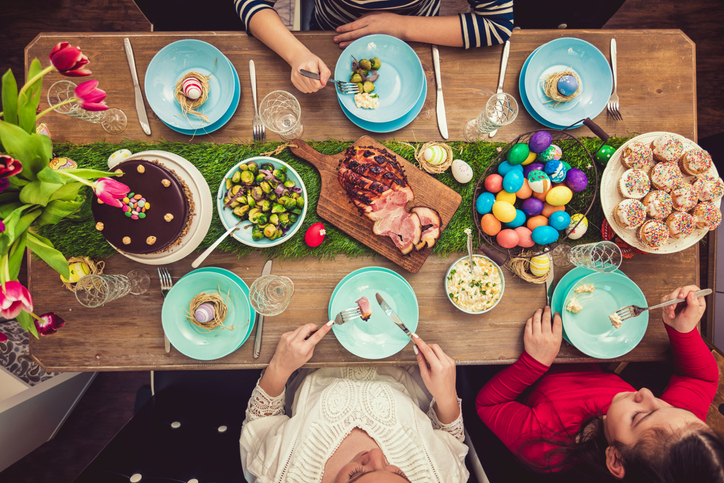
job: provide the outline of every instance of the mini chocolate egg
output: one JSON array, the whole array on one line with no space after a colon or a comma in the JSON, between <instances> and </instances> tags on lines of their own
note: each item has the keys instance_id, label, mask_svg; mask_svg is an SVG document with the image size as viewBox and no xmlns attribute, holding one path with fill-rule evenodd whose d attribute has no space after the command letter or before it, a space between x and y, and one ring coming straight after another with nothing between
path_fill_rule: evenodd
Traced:
<instances>
[{"instance_id":1,"label":"mini chocolate egg","mask_svg":"<svg viewBox=\"0 0 724 483\"><path fill-rule=\"evenodd\" d=\"M497 193L502 190L502 186L503 178L500 174L491 174L485 178L484 182L484 186L486 190L492 193Z\"/></svg>"},{"instance_id":2,"label":"mini chocolate egg","mask_svg":"<svg viewBox=\"0 0 724 483\"><path fill-rule=\"evenodd\" d=\"M481 218L481 228L483 232L490 236L494 236L498 234L502 227L501 223L492 213L488 213Z\"/></svg>"},{"instance_id":3,"label":"mini chocolate egg","mask_svg":"<svg viewBox=\"0 0 724 483\"><path fill-rule=\"evenodd\" d=\"M535 216L541 214L544 206L544 202L533 197L525 200L521 203L521 208L524 213L529 216Z\"/></svg>"},{"instance_id":4,"label":"mini chocolate egg","mask_svg":"<svg viewBox=\"0 0 724 483\"><path fill-rule=\"evenodd\" d=\"M565 183L571 190L575 192L579 192L584 191L588 184L588 178L584 172L576 168L570 168L567 173Z\"/></svg>"},{"instance_id":5,"label":"mini chocolate egg","mask_svg":"<svg viewBox=\"0 0 724 483\"><path fill-rule=\"evenodd\" d=\"M569 226L566 230L566 233L570 239L576 240L582 237L586 233L588 226L588 220L584 215L579 213L572 216Z\"/></svg>"},{"instance_id":6,"label":"mini chocolate egg","mask_svg":"<svg viewBox=\"0 0 724 483\"><path fill-rule=\"evenodd\" d=\"M523 184L525 180L521 171L517 170L511 170L504 176L503 183L503 189L510 193L515 193L522 188Z\"/></svg>"},{"instance_id":7,"label":"mini chocolate egg","mask_svg":"<svg viewBox=\"0 0 724 483\"><path fill-rule=\"evenodd\" d=\"M538 153L542 153L551 145L552 141L552 135L547 131L538 131L531 137L528 144L531 152Z\"/></svg>"},{"instance_id":8,"label":"mini chocolate egg","mask_svg":"<svg viewBox=\"0 0 724 483\"><path fill-rule=\"evenodd\" d=\"M551 187L551 181L548 175L543 171L536 170L529 173L527 179L530 187L534 193L543 193L548 191Z\"/></svg>"},{"instance_id":9,"label":"mini chocolate egg","mask_svg":"<svg viewBox=\"0 0 724 483\"><path fill-rule=\"evenodd\" d=\"M546 163L544 169L545 173L549 175L552 182L558 183L563 182L566 178L567 170L564 165L560 160L553 160Z\"/></svg>"},{"instance_id":10,"label":"mini chocolate egg","mask_svg":"<svg viewBox=\"0 0 724 483\"><path fill-rule=\"evenodd\" d=\"M534 162L537 158L537 153L530 151L528 156L521 164L524 166L528 165Z\"/></svg>"},{"instance_id":11,"label":"mini chocolate egg","mask_svg":"<svg viewBox=\"0 0 724 483\"><path fill-rule=\"evenodd\" d=\"M320 221L311 225L307 230L304 238L307 245L313 248L319 246L323 241L326 235L326 231L323 224Z\"/></svg>"},{"instance_id":12,"label":"mini chocolate egg","mask_svg":"<svg viewBox=\"0 0 724 483\"><path fill-rule=\"evenodd\" d=\"M596 152L594 156L597 161L601 164L605 166L608 162L611 157L615 152L616 150L612 147L608 145L602 145Z\"/></svg>"},{"instance_id":13,"label":"mini chocolate egg","mask_svg":"<svg viewBox=\"0 0 724 483\"><path fill-rule=\"evenodd\" d=\"M559 236L559 232L554 228L550 226L546 225L542 225L535 228L532 232L532 238L537 244L542 245L547 245L552 243L556 241Z\"/></svg>"},{"instance_id":14,"label":"mini chocolate egg","mask_svg":"<svg viewBox=\"0 0 724 483\"><path fill-rule=\"evenodd\" d=\"M518 169L522 171L523 170L522 165L513 165L511 164L507 161L502 161L498 166L497 170L498 172L501 176L505 176L508 172L514 169Z\"/></svg>"},{"instance_id":15,"label":"mini chocolate egg","mask_svg":"<svg viewBox=\"0 0 724 483\"><path fill-rule=\"evenodd\" d=\"M527 218L524 212L518 209L516 209L516 215L514 219L510 222L505 223L505 226L509 228L516 228L521 226L525 224Z\"/></svg>"},{"instance_id":16,"label":"mini chocolate egg","mask_svg":"<svg viewBox=\"0 0 724 483\"><path fill-rule=\"evenodd\" d=\"M423 157L425 161L434 166L437 166L443 163L447 160L447 153L443 146L438 145L434 145L427 148L423 151Z\"/></svg>"},{"instance_id":17,"label":"mini chocolate egg","mask_svg":"<svg viewBox=\"0 0 724 483\"><path fill-rule=\"evenodd\" d=\"M453 176L459 183L463 184L467 183L472 180L473 174L473 169L464 161L459 159L455 159L452 163L451 168L451 172Z\"/></svg>"},{"instance_id":18,"label":"mini chocolate egg","mask_svg":"<svg viewBox=\"0 0 724 483\"><path fill-rule=\"evenodd\" d=\"M182 88L184 95L188 98L192 100L196 100L200 98L203 92L201 82L194 78L190 77L183 81Z\"/></svg>"},{"instance_id":19,"label":"mini chocolate egg","mask_svg":"<svg viewBox=\"0 0 724 483\"><path fill-rule=\"evenodd\" d=\"M496 201L493 206L492 211L493 215L499 220L503 223L507 223L513 221L516 216L516 210L512 204L506 201Z\"/></svg>"},{"instance_id":20,"label":"mini chocolate egg","mask_svg":"<svg viewBox=\"0 0 724 483\"><path fill-rule=\"evenodd\" d=\"M539 255L541 256L532 257L530 261L530 270L533 275L538 277L542 277L547 275L550 269L551 265L550 257L547 255Z\"/></svg>"},{"instance_id":21,"label":"mini chocolate egg","mask_svg":"<svg viewBox=\"0 0 724 483\"><path fill-rule=\"evenodd\" d=\"M576 93L579 87L579 84L575 76L571 75L563 75L558 81L557 85L557 89L560 94L564 96L570 96Z\"/></svg>"},{"instance_id":22,"label":"mini chocolate egg","mask_svg":"<svg viewBox=\"0 0 724 483\"><path fill-rule=\"evenodd\" d=\"M535 230L538 226L546 226L548 223L548 218L542 215L538 215L529 218L526 223L526 227L531 230Z\"/></svg>"},{"instance_id":23,"label":"mini chocolate egg","mask_svg":"<svg viewBox=\"0 0 724 483\"><path fill-rule=\"evenodd\" d=\"M571 220L571 216L567 212L563 211L559 211L552 213L549 217L549 225L559 231L564 230L569 226Z\"/></svg>"},{"instance_id":24,"label":"mini chocolate egg","mask_svg":"<svg viewBox=\"0 0 724 483\"><path fill-rule=\"evenodd\" d=\"M518 190L515 194L518 199L522 199L523 200L531 197L533 192L532 191L528 184L527 178L523 180L523 185L520 190Z\"/></svg>"},{"instance_id":25,"label":"mini chocolate egg","mask_svg":"<svg viewBox=\"0 0 724 483\"><path fill-rule=\"evenodd\" d=\"M558 186L551 189L547 194L546 198L546 202L554 206L561 206L566 204L571 201L573 194L570 188L566 186Z\"/></svg>"},{"instance_id":26,"label":"mini chocolate egg","mask_svg":"<svg viewBox=\"0 0 724 483\"><path fill-rule=\"evenodd\" d=\"M529 176L530 172L538 170L543 171L544 171L545 164L539 162L535 162L525 166L523 173L526 178Z\"/></svg>"},{"instance_id":27,"label":"mini chocolate egg","mask_svg":"<svg viewBox=\"0 0 724 483\"><path fill-rule=\"evenodd\" d=\"M479 214L484 215L491 212L492 207L496 200L495 195L489 192L484 192L477 198L476 203L476 209Z\"/></svg>"},{"instance_id":28,"label":"mini chocolate egg","mask_svg":"<svg viewBox=\"0 0 724 483\"><path fill-rule=\"evenodd\" d=\"M542 215L548 218L554 213L556 212L565 211L565 206L553 206L546 202L544 202L542 212L541 210L541 215Z\"/></svg>"},{"instance_id":29,"label":"mini chocolate egg","mask_svg":"<svg viewBox=\"0 0 724 483\"><path fill-rule=\"evenodd\" d=\"M546 150L538 154L537 158L539 161L546 162L553 160L558 160L562 157L562 152L561 148L556 145L551 144Z\"/></svg>"},{"instance_id":30,"label":"mini chocolate egg","mask_svg":"<svg viewBox=\"0 0 724 483\"><path fill-rule=\"evenodd\" d=\"M86 263L82 262L73 262L68 264L69 272L69 276L67 279L61 275L60 278L64 283L76 283L83 277L90 274L90 268Z\"/></svg>"},{"instance_id":31,"label":"mini chocolate egg","mask_svg":"<svg viewBox=\"0 0 724 483\"><path fill-rule=\"evenodd\" d=\"M515 230L511 229L503 229L497 234L496 239L497 242L501 247L510 249L518 245L519 239L519 235Z\"/></svg>"},{"instance_id":32,"label":"mini chocolate egg","mask_svg":"<svg viewBox=\"0 0 724 483\"><path fill-rule=\"evenodd\" d=\"M194 314L194 318L201 323L205 323L209 322L214 319L215 313L214 305L210 303L206 302L199 305Z\"/></svg>"},{"instance_id":33,"label":"mini chocolate egg","mask_svg":"<svg viewBox=\"0 0 724 483\"><path fill-rule=\"evenodd\" d=\"M525 248L533 247L535 243L532 239L532 231L525 226L521 226L514 229L519 236L518 246Z\"/></svg>"},{"instance_id":34,"label":"mini chocolate egg","mask_svg":"<svg viewBox=\"0 0 724 483\"><path fill-rule=\"evenodd\" d=\"M73 169L77 168L77 163L71 159L62 157L52 159L49 163L49 167L53 170Z\"/></svg>"},{"instance_id":35,"label":"mini chocolate egg","mask_svg":"<svg viewBox=\"0 0 724 483\"><path fill-rule=\"evenodd\" d=\"M516 143L508 152L506 158L508 162L512 165L519 165L525 161L529 157L530 150L527 144L523 143Z\"/></svg>"},{"instance_id":36,"label":"mini chocolate egg","mask_svg":"<svg viewBox=\"0 0 724 483\"><path fill-rule=\"evenodd\" d=\"M505 201L511 204L515 204L517 198L516 197L514 193L510 193L504 190L502 190L496 194L496 201Z\"/></svg>"}]
</instances>

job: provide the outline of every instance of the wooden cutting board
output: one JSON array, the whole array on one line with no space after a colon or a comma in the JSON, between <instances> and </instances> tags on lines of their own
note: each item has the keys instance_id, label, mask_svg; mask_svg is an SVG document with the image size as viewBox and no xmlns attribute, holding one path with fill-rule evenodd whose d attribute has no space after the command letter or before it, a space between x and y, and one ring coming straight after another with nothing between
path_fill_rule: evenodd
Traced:
<instances>
[{"instance_id":1,"label":"wooden cutting board","mask_svg":"<svg viewBox=\"0 0 724 483\"><path fill-rule=\"evenodd\" d=\"M372 231L374 222L361 214L348 197L338 181L338 164L344 157L344 151L334 155L325 155L315 150L304 141L296 140L290 142L292 153L314 165L321 174L321 185L317 211L318 215L349 235L410 272L417 273L433 249L428 247L420 251L414 251L404 256L388 236L375 235ZM363 136L354 143L355 146L369 146L386 150L394 155L405 171L410 186L416 196L406 207L408 211L415 206L426 206L436 210L441 216L441 234L462 201L461 195L368 136Z\"/></svg>"}]
</instances>

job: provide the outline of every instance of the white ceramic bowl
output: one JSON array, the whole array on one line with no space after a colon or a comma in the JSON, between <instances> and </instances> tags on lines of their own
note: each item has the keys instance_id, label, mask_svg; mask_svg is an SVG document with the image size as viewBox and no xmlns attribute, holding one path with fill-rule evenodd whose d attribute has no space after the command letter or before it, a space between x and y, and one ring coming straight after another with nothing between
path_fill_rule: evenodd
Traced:
<instances>
[{"instance_id":1,"label":"white ceramic bowl","mask_svg":"<svg viewBox=\"0 0 724 483\"><path fill-rule=\"evenodd\" d=\"M503 296L505 287L505 280L503 272L499 265L497 264L489 258L481 255L474 254L473 256L474 262L479 259L489 262L498 272L500 279L500 284L501 284L499 296L491 306L482 310L476 311L466 309L457 304L452 298L451 293L448 289L448 281L451 276L452 269L456 269L456 265L460 262L467 260L469 257L465 256L455 261L450 267L446 273L445 278L443 281L445 291L451 303L458 309L463 312L474 315L485 313L490 311L499 303Z\"/></svg>"}]
</instances>

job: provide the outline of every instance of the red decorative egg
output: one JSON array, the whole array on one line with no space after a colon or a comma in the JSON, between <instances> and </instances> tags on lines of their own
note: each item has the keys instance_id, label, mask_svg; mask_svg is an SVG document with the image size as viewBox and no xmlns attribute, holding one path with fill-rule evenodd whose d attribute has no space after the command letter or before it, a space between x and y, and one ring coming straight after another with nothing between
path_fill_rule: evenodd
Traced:
<instances>
[{"instance_id":1,"label":"red decorative egg","mask_svg":"<svg viewBox=\"0 0 724 483\"><path fill-rule=\"evenodd\" d=\"M305 234L305 241L308 246L312 247L316 247L320 245L323 241L325 237L326 233L324 226L321 222L317 222L319 223L315 223L308 228Z\"/></svg>"}]
</instances>

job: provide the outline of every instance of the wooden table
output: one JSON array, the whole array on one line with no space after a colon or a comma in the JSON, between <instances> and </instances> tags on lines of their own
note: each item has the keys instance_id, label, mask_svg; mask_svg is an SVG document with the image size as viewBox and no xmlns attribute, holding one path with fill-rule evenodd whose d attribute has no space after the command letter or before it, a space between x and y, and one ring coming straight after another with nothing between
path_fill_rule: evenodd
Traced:
<instances>
[{"instance_id":1,"label":"wooden table","mask_svg":"<svg viewBox=\"0 0 724 483\"><path fill-rule=\"evenodd\" d=\"M432 255L417 274L408 273L380 257L352 259L341 256L332 261L303 260L274 262L273 272L293 278L297 290L287 311L265 321L261 357L253 360L251 339L232 355L207 363L193 360L174 350L164 353L161 320L162 299L154 266L145 267L152 276L152 289L140 296L129 295L106 305L103 309L84 309L60 283L57 274L40 261L29 262L29 283L38 314L53 310L67 320L66 326L53 336L31 341L31 353L48 371L101 371L167 369L231 369L264 367L269 361L281 334L306 322L325 323L329 299L335 286L349 272L372 264L396 270L411 283L420 304L419 336L439 345L460 364L505 364L514 362L522 351L522 332L525 320L545 302L543 286L526 283L506 272L505 296L491 313L475 316L463 314L450 304L443 289L444 274L456 257L440 258ZM542 43L565 35L583 38L607 53L610 38L616 37L619 49L619 91L624 122L612 122L602 113L595 121L610 134L623 136L652 131L673 131L696 141L695 45L679 31L596 31L515 31L506 81L506 90L516 95L520 69L527 56ZM89 142L101 139L115 143L125 138L157 140L189 140L162 125L148 108L153 134L145 137L137 124L128 69L122 50L123 34L41 34L28 46L25 59L45 58L54 44L64 40L80 46L90 59L94 77L108 93L108 104L122 108L129 116L129 127L122 135L109 136L97 126L54 113L43 119L50 128L54 141ZM238 33L130 33L141 77L155 52L172 41L188 37L207 40L222 50L236 66L242 83L242 100L234 118L223 128L209 136L196 138L190 142L250 142L252 110L248 95L248 59L255 59L260 95L277 88L292 90L286 65L254 39ZM441 56L445 96L451 139L461 139L463 124L480 110L481 102L495 90L501 48L491 48L468 51L442 47ZM664 256L638 256L623 263L621 269L640 286L651 304L678 286L699 283L698 246L680 252ZM356 139L365 132L352 125L337 108L329 109L329 103L336 103L332 89L313 95L300 95L306 139ZM408 128L374 138L419 141L441 140L435 118L434 84L429 46L418 44L414 46L424 65L430 87L423 111ZM372 362L349 354L330 333L318 346L308 366L388 364L414 364L414 355L410 346L390 358ZM617 360L634 361L660 360L666 358L670 346L658 312L653 314L645 337L635 349ZM239 259L230 254L216 252L204 263L233 270L250 285L260 274L265 257L259 253ZM339 52L328 33L300 33L299 38L333 67ZM523 109L515 123L500 130L495 140L505 141L540 127ZM107 259L106 273L122 274L141 266L119 255ZM560 363L592 360L565 343L557 359ZM193 256L170 265L175 280L191 270ZM45 89L59 76L53 73L44 82ZM575 135L590 136L586 127L573 131Z\"/></svg>"}]
</instances>

